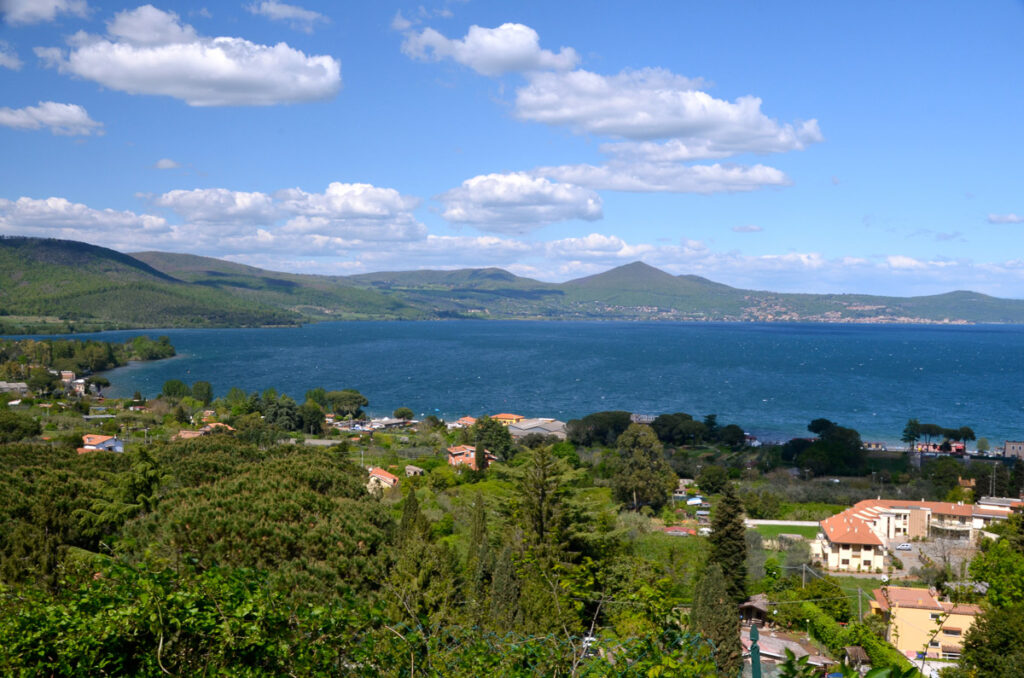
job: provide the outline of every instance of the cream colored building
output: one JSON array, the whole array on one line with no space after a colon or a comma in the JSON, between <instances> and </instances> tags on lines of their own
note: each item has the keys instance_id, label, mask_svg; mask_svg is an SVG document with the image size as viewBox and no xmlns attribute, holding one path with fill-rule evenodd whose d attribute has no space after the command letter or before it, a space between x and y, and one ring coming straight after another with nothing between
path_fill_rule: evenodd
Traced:
<instances>
[{"instance_id":1,"label":"cream colored building","mask_svg":"<svg viewBox=\"0 0 1024 678\"><path fill-rule=\"evenodd\" d=\"M875 499L861 501L854 506L821 522L821 532L811 546L811 554L828 569L843 571L877 571L885 568L886 543L941 537L973 541L979 532L995 521L1006 519L1019 501L1007 500L1003 503L980 501L978 505L944 502Z\"/></svg>"},{"instance_id":2,"label":"cream colored building","mask_svg":"<svg viewBox=\"0 0 1024 678\"><path fill-rule=\"evenodd\" d=\"M889 623L887 640L907 657L914 658L923 652L928 658L941 659L959 659L964 637L981 610L978 606L953 603L939 600L934 590L902 587L885 587L873 591L874 597L871 606L874 612L883 616Z\"/></svg>"}]
</instances>

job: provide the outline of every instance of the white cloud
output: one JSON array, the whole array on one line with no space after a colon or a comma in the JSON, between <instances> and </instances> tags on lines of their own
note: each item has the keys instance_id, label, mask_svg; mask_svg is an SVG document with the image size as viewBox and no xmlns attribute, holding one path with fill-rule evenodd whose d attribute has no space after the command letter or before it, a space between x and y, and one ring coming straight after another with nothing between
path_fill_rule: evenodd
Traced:
<instances>
[{"instance_id":1,"label":"white cloud","mask_svg":"<svg viewBox=\"0 0 1024 678\"><path fill-rule=\"evenodd\" d=\"M645 163L612 163L599 166L584 164L536 168L532 173L560 181L599 190L609 190L635 192L664 192L709 194L719 192L745 192L771 186L786 186L792 183L785 173L775 168L759 164L754 166L706 165L688 165Z\"/></svg>"},{"instance_id":2,"label":"white cloud","mask_svg":"<svg viewBox=\"0 0 1024 678\"><path fill-rule=\"evenodd\" d=\"M450 58L484 75L495 76L510 72L524 72L542 70L566 70L574 67L580 59L573 48L563 47L557 54L540 48L538 32L527 26L514 23L507 23L493 29L472 25L464 39L449 39L430 27L407 36L402 45L402 52L414 59L438 61L445 58ZM393 24L401 16L397 14Z\"/></svg>"},{"instance_id":3,"label":"white cloud","mask_svg":"<svg viewBox=\"0 0 1024 678\"><path fill-rule=\"evenodd\" d=\"M903 255L891 255L886 257L886 262L890 268L900 270L919 270L926 267L925 263L917 259Z\"/></svg>"},{"instance_id":4,"label":"white cloud","mask_svg":"<svg viewBox=\"0 0 1024 678\"><path fill-rule=\"evenodd\" d=\"M22 197L13 201L0 198L0 230L9 235L18 235L61 238L93 242L113 247L165 242L170 234L170 228L164 219L154 216L110 209L96 209L58 197L39 199Z\"/></svg>"},{"instance_id":5,"label":"white cloud","mask_svg":"<svg viewBox=\"0 0 1024 678\"><path fill-rule=\"evenodd\" d=\"M0 108L0 125L17 129L37 130L46 127L55 135L78 136L87 136L94 133L102 134L102 123L92 120L85 109L79 105L46 101L34 106L16 109L6 107Z\"/></svg>"},{"instance_id":6,"label":"white cloud","mask_svg":"<svg viewBox=\"0 0 1024 678\"><path fill-rule=\"evenodd\" d=\"M340 62L329 56L309 56L282 42L272 46L256 44L238 37L200 37L190 25L180 23L178 15L147 6L118 13L108 25L108 38L81 34L73 36L68 54L57 48L35 48L39 57L62 72L92 80L106 87L132 94L149 94L175 97L195 106L265 105L322 100L335 96L341 87Z\"/></svg>"},{"instance_id":7,"label":"white cloud","mask_svg":"<svg viewBox=\"0 0 1024 678\"><path fill-rule=\"evenodd\" d=\"M88 11L87 3L83 0L0 0L0 11L4 16L6 22L13 25L18 24L28 24L53 21L58 14L64 13L84 17Z\"/></svg>"},{"instance_id":8,"label":"white cloud","mask_svg":"<svg viewBox=\"0 0 1024 678\"><path fill-rule=\"evenodd\" d=\"M990 224L1011 224L1024 223L1024 216L1020 216L1014 213L1010 213L1006 214L989 214L987 219Z\"/></svg>"},{"instance_id":9,"label":"white cloud","mask_svg":"<svg viewBox=\"0 0 1024 678\"><path fill-rule=\"evenodd\" d=\"M5 41L0 40L0 68L7 68L13 70L20 70L23 64L14 49Z\"/></svg>"},{"instance_id":10,"label":"white cloud","mask_svg":"<svg viewBox=\"0 0 1024 678\"><path fill-rule=\"evenodd\" d=\"M263 0L245 7L254 14L261 15L273 20L287 21L293 29L311 33L316 22L330 22L329 18L318 12L272 0Z\"/></svg>"},{"instance_id":11,"label":"white cloud","mask_svg":"<svg viewBox=\"0 0 1024 678\"><path fill-rule=\"evenodd\" d=\"M568 238L552 241L546 244L546 251L549 257L556 258L598 258L604 260L611 259L637 259L649 252L656 250L654 246L646 244L630 245L617 236L609 236L596 233L592 233L586 236L577 238Z\"/></svg>"},{"instance_id":12,"label":"white cloud","mask_svg":"<svg viewBox=\"0 0 1024 678\"><path fill-rule=\"evenodd\" d=\"M759 226L755 225L744 225L742 226L734 226L731 230L738 233L751 233L762 232L763 228Z\"/></svg>"},{"instance_id":13,"label":"white cloud","mask_svg":"<svg viewBox=\"0 0 1024 678\"><path fill-rule=\"evenodd\" d=\"M753 96L740 97L734 102L717 99L699 89L702 83L659 68L648 68L639 70L628 70L609 76L578 70L566 73L536 73L531 76L529 84L516 92L515 114L521 119L566 126L576 131L635 140L674 138L673 142L663 148L628 146L611 146L612 152L649 157L654 150L665 159L682 160L725 156L743 152L765 153L798 150L823 139L816 120L783 125L761 113L761 99Z\"/></svg>"},{"instance_id":14,"label":"white cloud","mask_svg":"<svg viewBox=\"0 0 1024 678\"><path fill-rule=\"evenodd\" d=\"M389 218L408 212L418 206L420 199L410 196L404 196L394 189L376 187L369 184L332 182L323 193L309 193L297 188L279 190L275 195L281 202L283 209L291 213L307 216L316 216L334 219L357 218L366 218L370 219Z\"/></svg>"},{"instance_id":15,"label":"white cloud","mask_svg":"<svg viewBox=\"0 0 1024 678\"><path fill-rule=\"evenodd\" d=\"M590 221L602 218L602 202L599 196L591 190L568 184L554 182L522 173L480 175L464 181L461 185L437 197L446 206L441 216L452 222L473 224L482 230L510 233L520 233L544 224L578 218Z\"/></svg>"},{"instance_id":16,"label":"white cloud","mask_svg":"<svg viewBox=\"0 0 1024 678\"><path fill-rule=\"evenodd\" d=\"M391 29L398 31L405 31L412 27L413 23L402 15L401 10L397 10L396 13L391 22Z\"/></svg>"},{"instance_id":17,"label":"white cloud","mask_svg":"<svg viewBox=\"0 0 1024 678\"><path fill-rule=\"evenodd\" d=\"M154 163L154 168L163 170L176 169L182 166L177 162L172 159L167 158L163 158Z\"/></svg>"},{"instance_id":18,"label":"white cloud","mask_svg":"<svg viewBox=\"0 0 1024 678\"><path fill-rule=\"evenodd\" d=\"M201 224L231 224L244 225L257 224L264 225L272 223L277 218L279 213L270 196L259 192L248 192L232 191L221 188L174 190L153 198L152 202L157 206L169 208L190 223Z\"/></svg>"}]
</instances>

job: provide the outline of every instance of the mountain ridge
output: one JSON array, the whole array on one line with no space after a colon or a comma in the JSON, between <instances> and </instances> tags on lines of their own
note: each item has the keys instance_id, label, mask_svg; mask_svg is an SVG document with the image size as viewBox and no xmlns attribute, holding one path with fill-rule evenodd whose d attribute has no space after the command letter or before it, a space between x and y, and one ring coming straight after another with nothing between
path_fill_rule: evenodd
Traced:
<instances>
[{"instance_id":1,"label":"mountain ridge","mask_svg":"<svg viewBox=\"0 0 1024 678\"><path fill-rule=\"evenodd\" d=\"M474 269L391 271L340 276L277 272L200 255L152 251L129 254L76 241L6 236L0 238L0 332L80 331L132 327L207 327L287 325L326 320L372 319L403 320L478 318L586 320L756 321L895 323L1024 323L1024 300L1003 299L964 289L919 297L888 297L879 295L791 293L739 289L692 274L674 275L639 261L560 283L543 282L494 267Z\"/></svg>"}]
</instances>

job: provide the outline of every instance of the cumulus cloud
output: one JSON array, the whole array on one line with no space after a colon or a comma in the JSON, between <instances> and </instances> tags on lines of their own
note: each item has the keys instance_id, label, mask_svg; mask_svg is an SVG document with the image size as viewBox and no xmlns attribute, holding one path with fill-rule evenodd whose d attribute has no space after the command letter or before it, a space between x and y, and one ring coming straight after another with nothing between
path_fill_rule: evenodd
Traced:
<instances>
[{"instance_id":1,"label":"cumulus cloud","mask_svg":"<svg viewBox=\"0 0 1024 678\"><path fill-rule=\"evenodd\" d=\"M193 106L268 105L322 100L335 96L341 87L340 62L327 55L310 56L282 42L272 46L257 44L238 37L201 37L191 25L181 23L177 14L146 5L136 9L120 12L109 23L106 37L78 34L69 40L70 48L67 52L58 48L36 48L36 53L44 62L62 72L94 81L106 87L132 94L164 95L180 99Z\"/></svg>"},{"instance_id":2,"label":"cumulus cloud","mask_svg":"<svg viewBox=\"0 0 1024 678\"><path fill-rule=\"evenodd\" d=\"M573 48L562 47L558 53L542 49L539 44L539 36L535 30L522 24L507 23L495 28L484 28L473 24L463 39L449 39L434 29L428 28L407 35L402 45L402 52L414 59L438 61L449 58L484 75L495 76L510 72L525 72L543 70L566 70L574 67L580 59ZM408 21L396 13L392 26L408 25Z\"/></svg>"},{"instance_id":3,"label":"cumulus cloud","mask_svg":"<svg viewBox=\"0 0 1024 678\"><path fill-rule=\"evenodd\" d=\"M742 152L768 153L802 149L809 144L823 140L816 120L793 124L782 124L762 114L760 97L742 96L733 102L717 99L699 89L702 83L659 68L644 68L607 76L580 70L564 73L535 73L528 84L516 92L515 113L521 119L566 126L576 131L635 140L674 138L673 142L661 148L626 145L613 146L608 149L617 154L641 155L647 159L654 152L666 159L681 160L726 156Z\"/></svg>"},{"instance_id":4,"label":"cumulus cloud","mask_svg":"<svg viewBox=\"0 0 1024 678\"><path fill-rule=\"evenodd\" d=\"M155 205L171 209L188 222L198 224L259 224L264 225L272 223L278 215L278 211L270 196L259 192L249 192L233 191L221 188L174 190L155 197L152 201Z\"/></svg>"},{"instance_id":5,"label":"cumulus cloud","mask_svg":"<svg viewBox=\"0 0 1024 678\"><path fill-rule=\"evenodd\" d=\"M263 0L263 1L251 4L245 8L254 14L261 15L273 20L286 21L294 29L303 31L307 33L311 33L316 22L330 22L329 18L318 12L272 0Z\"/></svg>"},{"instance_id":6,"label":"cumulus cloud","mask_svg":"<svg viewBox=\"0 0 1024 678\"><path fill-rule=\"evenodd\" d=\"M46 128L56 135L77 136L87 136L95 133L102 134L102 123L92 120L85 109L79 105L46 101L33 106L16 109L5 107L0 108L0 125L17 129L35 130Z\"/></svg>"},{"instance_id":7,"label":"cumulus cloud","mask_svg":"<svg viewBox=\"0 0 1024 678\"><path fill-rule=\"evenodd\" d=\"M989 214L987 219L990 224L1011 224L1024 223L1024 216L1020 216L1014 213L1010 213L1006 214Z\"/></svg>"},{"instance_id":8,"label":"cumulus cloud","mask_svg":"<svg viewBox=\"0 0 1024 678\"><path fill-rule=\"evenodd\" d=\"M545 224L577 218L592 221L602 218L602 200L593 191L570 184L561 183L519 172L520 173L480 175L464 181L461 185L437 197L444 205L443 217L452 222L473 224L482 230L511 233L521 233Z\"/></svg>"},{"instance_id":9,"label":"cumulus cloud","mask_svg":"<svg viewBox=\"0 0 1024 678\"><path fill-rule=\"evenodd\" d=\"M169 158L163 158L154 163L154 168L163 170L176 169L182 167L179 163Z\"/></svg>"},{"instance_id":10,"label":"cumulus cloud","mask_svg":"<svg viewBox=\"0 0 1024 678\"><path fill-rule=\"evenodd\" d=\"M7 68L13 70L20 70L23 64L12 47L5 41L0 40L0 68Z\"/></svg>"},{"instance_id":11,"label":"cumulus cloud","mask_svg":"<svg viewBox=\"0 0 1024 678\"><path fill-rule=\"evenodd\" d=\"M69 14L84 17L88 11L86 0L0 0L0 11L4 16L6 22L13 25L22 24L29 24L52 21L60 14Z\"/></svg>"},{"instance_id":12,"label":"cumulus cloud","mask_svg":"<svg viewBox=\"0 0 1024 678\"><path fill-rule=\"evenodd\" d=\"M635 192L663 192L708 194L720 192L745 192L771 186L785 186L792 183L785 173L775 168L759 164L751 166L713 164L709 165L690 165L643 163L612 163L598 166L587 164L542 167L534 170L534 174L593 189Z\"/></svg>"},{"instance_id":13,"label":"cumulus cloud","mask_svg":"<svg viewBox=\"0 0 1024 678\"><path fill-rule=\"evenodd\" d=\"M738 233L749 233L762 232L763 228L759 226L755 225L743 225L741 226L734 226L731 230Z\"/></svg>"},{"instance_id":14,"label":"cumulus cloud","mask_svg":"<svg viewBox=\"0 0 1024 678\"><path fill-rule=\"evenodd\" d=\"M0 230L9 235L18 235L61 238L94 242L114 247L143 243L163 242L171 230L164 219L154 216L110 209L96 209L58 197L39 199L22 197L15 200L0 199Z\"/></svg>"}]
</instances>

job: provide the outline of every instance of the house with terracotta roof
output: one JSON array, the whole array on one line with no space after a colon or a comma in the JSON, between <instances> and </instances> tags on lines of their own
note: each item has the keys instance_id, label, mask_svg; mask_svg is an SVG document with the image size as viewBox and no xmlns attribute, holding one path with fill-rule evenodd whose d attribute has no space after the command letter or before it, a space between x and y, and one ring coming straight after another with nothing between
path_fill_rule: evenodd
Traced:
<instances>
[{"instance_id":1,"label":"house with terracotta roof","mask_svg":"<svg viewBox=\"0 0 1024 678\"><path fill-rule=\"evenodd\" d=\"M490 418L498 422L507 427L511 425L523 421L525 417L517 414L504 413L500 413L491 416Z\"/></svg>"},{"instance_id":2,"label":"house with terracotta roof","mask_svg":"<svg viewBox=\"0 0 1024 678\"><path fill-rule=\"evenodd\" d=\"M469 445L457 445L448 448L448 464L454 467L465 465L470 467L473 471L477 470L476 459L476 447ZM485 449L484 454L488 464L497 461L497 457Z\"/></svg>"},{"instance_id":3,"label":"house with terracotta roof","mask_svg":"<svg viewBox=\"0 0 1024 678\"><path fill-rule=\"evenodd\" d=\"M862 501L850 508L821 522L822 531L811 547L812 556L818 558L826 568L847 571L871 571L884 566L884 559L880 561L877 554L884 554L886 542L940 537L973 541L979 532L995 521L1005 520L1012 512L1012 506L981 504L975 505L947 502L875 499Z\"/></svg>"},{"instance_id":4,"label":"house with terracotta roof","mask_svg":"<svg viewBox=\"0 0 1024 678\"><path fill-rule=\"evenodd\" d=\"M108 451L124 453L124 442L113 436L97 434L86 434L82 436L83 442L82 447L77 448L77 452L80 454L96 451Z\"/></svg>"},{"instance_id":5,"label":"house with terracotta roof","mask_svg":"<svg viewBox=\"0 0 1024 678\"><path fill-rule=\"evenodd\" d=\"M916 658L921 653L928 658L941 659L959 659L963 644L963 638L982 610L977 605L957 604L939 599L934 589L926 589L889 586L874 590L870 608L888 621L887 640L907 657Z\"/></svg>"},{"instance_id":6,"label":"house with terracotta roof","mask_svg":"<svg viewBox=\"0 0 1024 678\"><path fill-rule=\"evenodd\" d=\"M476 424L477 419L471 416L464 416L446 426L450 429L469 428Z\"/></svg>"},{"instance_id":7,"label":"house with terracotta roof","mask_svg":"<svg viewBox=\"0 0 1024 678\"><path fill-rule=\"evenodd\" d=\"M811 552L813 556L819 559L824 567L832 570L872 572L883 568L885 564L885 545L881 538L861 519L848 515L844 512L820 522L821 532L818 539L812 543Z\"/></svg>"},{"instance_id":8,"label":"house with terracotta roof","mask_svg":"<svg viewBox=\"0 0 1024 678\"><path fill-rule=\"evenodd\" d=\"M393 474L379 467L374 467L369 470L369 475L367 485L367 489L371 491L377 489L383 490L392 488L398 485L400 479Z\"/></svg>"}]
</instances>

